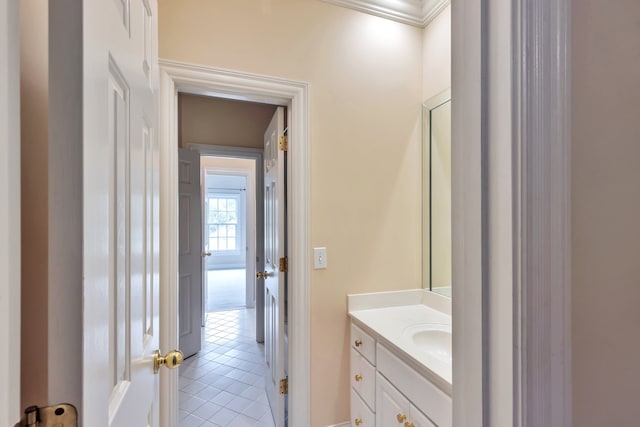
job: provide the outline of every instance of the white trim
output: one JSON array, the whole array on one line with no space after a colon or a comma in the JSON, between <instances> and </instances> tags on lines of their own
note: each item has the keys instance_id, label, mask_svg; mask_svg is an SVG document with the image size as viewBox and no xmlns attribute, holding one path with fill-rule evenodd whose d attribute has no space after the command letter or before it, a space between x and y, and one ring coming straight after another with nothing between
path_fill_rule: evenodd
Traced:
<instances>
[{"instance_id":1,"label":"white trim","mask_svg":"<svg viewBox=\"0 0 640 427\"><path fill-rule=\"evenodd\" d=\"M3 363L0 369L0 377L2 381L0 388L0 425L13 426L20 418L20 319L21 315L20 292L20 221L20 125L19 16L19 3L9 0L3 0L0 5L0 73L0 121L0 237L0 283L4 284L0 297L0 341L2 345L0 357L10 363Z\"/></svg>"},{"instance_id":2,"label":"white trim","mask_svg":"<svg viewBox=\"0 0 640 427\"><path fill-rule=\"evenodd\" d=\"M326 2L395 21L422 28L426 27L440 12L450 4L450 0L395 0L393 3L388 0L321 0Z\"/></svg>"},{"instance_id":3,"label":"white trim","mask_svg":"<svg viewBox=\"0 0 640 427\"><path fill-rule=\"evenodd\" d=\"M452 6L453 80L453 169L459 171L453 176L454 254L453 321L454 335L454 425L514 426L521 427L548 425L567 427L571 425L570 232L570 54L569 50L570 18L569 0L542 0L538 2L499 0L456 0Z\"/></svg>"},{"instance_id":4,"label":"white trim","mask_svg":"<svg viewBox=\"0 0 640 427\"><path fill-rule=\"evenodd\" d=\"M452 298L453 358L453 426L478 426L487 425L484 395L484 386L487 382L485 369L486 363L484 349L486 338L484 312L485 285L486 281L483 254L485 250L483 236L487 233L483 216L485 189L483 179L483 152L485 143L483 109L484 84L483 59L484 50L483 29L483 3L475 0L457 0L452 3L452 206Z\"/></svg>"},{"instance_id":5,"label":"white trim","mask_svg":"<svg viewBox=\"0 0 640 427\"><path fill-rule=\"evenodd\" d=\"M516 426L547 425L567 427L572 425L571 366L571 191L570 32L570 0L541 0L534 2L517 0L514 50L515 78L515 120L520 126L514 137L518 150L513 172L517 232L515 240L515 269L516 306L519 310L514 325L518 352L515 356L517 383L515 401Z\"/></svg>"},{"instance_id":6,"label":"white trim","mask_svg":"<svg viewBox=\"0 0 640 427\"><path fill-rule=\"evenodd\" d=\"M252 74L170 61L160 60L160 119L161 123L160 146L161 176L160 184L161 198L161 340L161 348L176 348L178 335L177 320L177 150L177 93L183 92L282 105L287 105L290 111L289 142L289 190L290 210L288 219L289 239L289 281L297 285L289 287L291 306L289 324L290 351L289 374L289 423L295 426L310 425L310 359L309 266L308 254L309 240L309 177L310 155L309 124L309 84ZM176 427L178 418L177 403L177 373L166 370L161 377L161 426L166 427Z\"/></svg>"}]
</instances>

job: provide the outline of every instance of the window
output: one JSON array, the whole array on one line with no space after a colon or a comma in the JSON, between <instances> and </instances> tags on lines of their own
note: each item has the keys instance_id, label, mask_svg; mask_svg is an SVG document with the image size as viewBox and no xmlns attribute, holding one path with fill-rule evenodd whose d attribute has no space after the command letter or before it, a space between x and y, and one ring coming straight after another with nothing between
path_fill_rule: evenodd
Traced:
<instances>
[{"instance_id":1,"label":"window","mask_svg":"<svg viewBox=\"0 0 640 427\"><path fill-rule=\"evenodd\" d=\"M210 251L217 252L222 252L237 251L239 246L238 241L239 236L238 229L238 223L239 195L208 195L207 200L208 247Z\"/></svg>"}]
</instances>

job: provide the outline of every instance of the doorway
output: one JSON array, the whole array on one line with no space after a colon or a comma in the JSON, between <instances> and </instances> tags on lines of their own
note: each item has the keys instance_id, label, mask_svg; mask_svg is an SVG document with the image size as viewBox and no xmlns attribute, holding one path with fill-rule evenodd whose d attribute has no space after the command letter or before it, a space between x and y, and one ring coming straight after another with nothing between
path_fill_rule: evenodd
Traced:
<instances>
[{"instance_id":1,"label":"doorway","mask_svg":"<svg viewBox=\"0 0 640 427\"><path fill-rule=\"evenodd\" d=\"M309 229L310 207L309 193L310 183L309 96L308 84L294 81L214 68L162 60L160 74L161 126L160 137L162 178L161 183L161 236L165 249L161 254L161 303L163 312L161 318L161 346L174 349L178 344L178 325L173 321L177 316L178 293L176 285L178 244L175 232L178 222L175 204L178 192L177 184L178 92L182 92L267 103L275 105L286 105L290 113L287 122L289 139L287 192L290 197L288 208L289 215L287 220L289 232L286 240L289 257L288 280L296 286L289 286L288 295L291 306L289 313L289 356L288 360L289 376L289 421L291 425L309 425L310 390L309 383L310 362L309 261L307 254L310 241ZM170 371L161 378L161 417L171 425L178 421L178 376ZM235 149L226 147L222 150L232 157Z\"/></svg>"},{"instance_id":2,"label":"doorway","mask_svg":"<svg viewBox=\"0 0 640 427\"><path fill-rule=\"evenodd\" d=\"M286 362L286 288L287 269L273 270L273 264L286 259L286 221L286 198L285 187L277 184L286 182L286 145L278 143L285 134L285 107L183 94L179 94L180 103L179 140L181 147L181 166L189 156L199 156L190 165L199 164L200 175L201 215L202 256L198 272L180 270L180 277L204 275L202 310L205 327L198 358L210 356L220 338L226 337L221 351L229 353L214 354L215 359L203 363L208 369L212 367L224 375L213 383L200 379L203 375L202 366L193 371L187 366L181 370L180 381L187 381L182 375L193 375L198 387L233 381L249 375L240 364L226 365L225 360L240 356L237 347L245 347L237 330L227 330L228 318L242 312L255 319L253 342L267 338L264 348L260 346L262 374L259 381L266 392L276 426L284 426L286 417L286 393L278 393L287 377ZM211 411L220 408L211 401L200 406L210 409L199 414L187 412L200 401L196 395L180 401L181 426L188 419L204 422ZM251 147L233 147L244 156L209 156L223 142L237 143ZM196 331L200 332L200 324L187 327L181 321L181 344ZM247 402L245 396L235 395L236 406L228 414L238 418L244 416L240 403ZM202 120L215 123L210 134L198 126ZM193 290L187 299L182 292L191 286L180 286L180 301L199 297ZM236 287L232 278L246 277L246 286ZM184 241L183 232L185 222L180 216L180 242ZM212 141L215 145L187 143L196 140ZM195 209L180 208L180 215L187 215ZM265 178L266 189L256 181L258 176ZM257 224L272 226L256 232ZM244 298L234 297L244 288ZM224 328L216 336L212 328ZM200 255L201 250L192 249L188 252ZM186 243L180 246L182 255L187 247ZM241 305L247 309L228 311ZM180 192L180 200L186 199L186 195ZM181 387L181 397L187 392ZM268 248L261 242L269 242ZM193 280L184 282L191 285Z\"/></svg>"},{"instance_id":3,"label":"doorway","mask_svg":"<svg viewBox=\"0 0 640 427\"><path fill-rule=\"evenodd\" d=\"M203 243L205 256L203 260L203 313L240 308L254 308L256 300L256 283L255 279L256 257L263 251L256 241L256 223L259 213L255 179L257 164L255 159L231 158L208 156L202 155L201 160L203 223Z\"/></svg>"}]
</instances>

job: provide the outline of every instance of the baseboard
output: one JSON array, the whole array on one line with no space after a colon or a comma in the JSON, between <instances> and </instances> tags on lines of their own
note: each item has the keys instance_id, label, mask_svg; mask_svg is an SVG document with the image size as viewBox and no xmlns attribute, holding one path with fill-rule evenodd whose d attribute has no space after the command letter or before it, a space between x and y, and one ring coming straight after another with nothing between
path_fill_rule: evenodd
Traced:
<instances>
[{"instance_id":1,"label":"baseboard","mask_svg":"<svg viewBox=\"0 0 640 427\"><path fill-rule=\"evenodd\" d=\"M348 421L343 423L327 426L328 427L348 427L350 426L350 422Z\"/></svg>"}]
</instances>

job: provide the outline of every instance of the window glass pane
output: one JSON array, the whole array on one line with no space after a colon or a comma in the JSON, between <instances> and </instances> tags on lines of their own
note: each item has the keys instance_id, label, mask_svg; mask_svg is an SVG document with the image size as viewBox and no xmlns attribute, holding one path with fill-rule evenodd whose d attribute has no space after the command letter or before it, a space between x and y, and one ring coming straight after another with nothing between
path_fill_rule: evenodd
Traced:
<instances>
[{"instance_id":1,"label":"window glass pane","mask_svg":"<svg viewBox=\"0 0 640 427\"><path fill-rule=\"evenodd\" d=\"M227 246L228 250L235 250L236 248L236 242L235 238L228 238L227 240L226 238Z\"/></svg>"},{"instance_id":2,"label":"window glass pane","mask_svg":"<svg viewBox=\"0 0 640 427\"><path fill-rule=\"evenodd\" d=\"M228 251L237 250L238 246L238 233L237 227L238 221L239 195L235 196L217 196L212 194L207 196L207 216L206 214L209 246L209 250L214 251Z\"/></svg>"}]
</instances>

